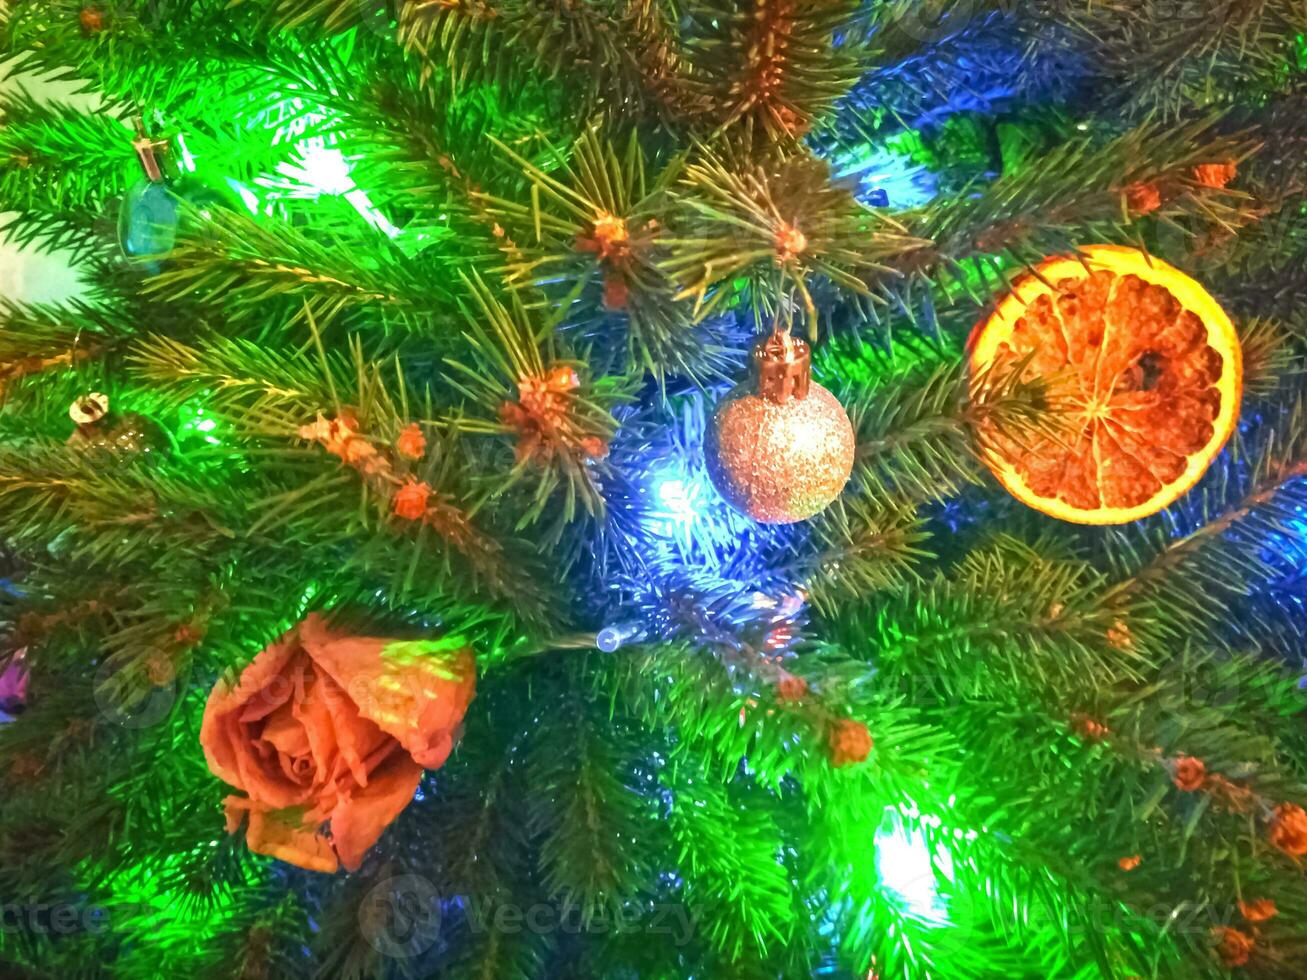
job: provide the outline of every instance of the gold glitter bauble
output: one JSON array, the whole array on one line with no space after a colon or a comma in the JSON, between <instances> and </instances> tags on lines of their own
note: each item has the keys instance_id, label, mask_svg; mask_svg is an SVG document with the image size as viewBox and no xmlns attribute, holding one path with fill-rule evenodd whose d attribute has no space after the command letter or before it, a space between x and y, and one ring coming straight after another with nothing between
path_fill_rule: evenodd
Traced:
<instances>
[{"instance_id":1,"label":"gold glitter bauble","mask_svg":"<svg viewBox=\"0 0 1307 980\"><path fill-rule=\"evenodd\" d=\"M854 431L844 407L826 388L810 382L806 395L778 402L757 394L757 384L745 383L733 390L718 408L704 448L710 477L722 496L737 509L762 523L790 523L806 519L823 510L843 489L851 473L855 450Z\"/></svg>"},{"instance_id":2,"label":"gold glitter bauble","mask_svg":"<svg viewBox=\"0 0 1307 980\"><path fill-rule=\"evenodd\" d=\"M78 424L66 444L93 456L134 457L153 460L166 459L172 447L170 437L158 423L137 413L111 413L109 396L96 392L77 399L70 407L69 415Z\"/></svg>"}]
</instances>

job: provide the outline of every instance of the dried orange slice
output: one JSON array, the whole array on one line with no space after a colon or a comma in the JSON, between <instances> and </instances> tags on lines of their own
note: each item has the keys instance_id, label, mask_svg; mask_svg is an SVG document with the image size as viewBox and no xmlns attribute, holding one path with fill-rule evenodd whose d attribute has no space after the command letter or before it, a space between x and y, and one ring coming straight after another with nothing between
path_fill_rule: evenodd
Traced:
<instances>
[{"instance_id":1,"label":"dried orange slice","mask_svg":"<svg viewBox=\"0 0 1307 980\"><path fill-rule=\"evenodd\" d=\"M1235 428L1242 388L1242 354L1234 325L1212 296L1197 281L1159 260L1134 249L1103 245L1082 248L1079 255L1050 258L1020 280L972 335L970 365L973 379L1030 358L1023 377L1045 379L1051 396L1069 410L1069 430L1017 440L991 430L982 433L986 463L1007 490L1024 503L1056 518L1084 524L1123 524L1156 512L1186 493L1207 469Z\"/></svg>"}]
</instances>

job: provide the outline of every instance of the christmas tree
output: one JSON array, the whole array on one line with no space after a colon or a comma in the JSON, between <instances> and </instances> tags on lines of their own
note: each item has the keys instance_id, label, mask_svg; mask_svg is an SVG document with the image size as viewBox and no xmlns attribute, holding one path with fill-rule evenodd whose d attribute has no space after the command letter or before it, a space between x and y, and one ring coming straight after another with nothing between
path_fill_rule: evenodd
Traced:
<instances>
[{"instance_id":1,"label":"christmas tree","mask_svg":"<svg viewBox=\"0 0 1307 980\"><path fill-rule=\"evenodd\" d=\"M81 291L55 300L0 296L0 974L6 977L893 978L1307 976L1307 730L1303 684L1307 539L1307 9L1301 0L13 0L2 26L9 67L64 94L11 82L0 97L0 204L10 242L78 270Z\"/></svg>"}]
</instances>

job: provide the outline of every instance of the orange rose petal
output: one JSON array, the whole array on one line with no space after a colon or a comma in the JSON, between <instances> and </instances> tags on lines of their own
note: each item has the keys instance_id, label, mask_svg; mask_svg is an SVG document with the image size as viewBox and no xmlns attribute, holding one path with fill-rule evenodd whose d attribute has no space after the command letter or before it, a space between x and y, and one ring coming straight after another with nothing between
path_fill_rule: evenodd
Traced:
<instances>
[{"instance_id":1,"label":"orange rose petal","mask_svg":"<svg viewBox=\"0 0 1307 980\"><path fill-rule=\"evenodd\" d=\"M460 723L475 692L475 661L466 647L454 647L455 640L404 642L358 637L335 639L317 623L302 632L303 643L319 666L339 682L348 684L348 693L357 704L360 716L372 721L402 744L419 764L435 769L445 761L451 748L451 733Z\"/></svg>"},{"instance_id":2,"label":"orange rose petal","mask_svg":"<svg viewBox=\"0 0 1307 980\"><path fill-rule=\"evenodd\" d=\"M419 749L412 752L414 758L422 764L426 769L437 769L443 766L452 752L455 744L455 735L448 732L440 732L426 741L425 745ZM459 727L461 735L461 724Z\"/></svg>"},{"instance_id":3,"label":"orange rose petal","mask_svg":"<svg viewBox=\"0 0 1307 980\"><path fill-rule=\"evenodd\" d=\"M234 717L243 724L250 724L263 720L292 700L293 686L288 678L283 678L284 683L278 684L275 690L270 688L258 693L239 713L234 713Z\"/></svg>"},{"instance_id":4,"label":"orange rose petal","mask_svg":"<svg viewBox=\"0 0 1307 980\"><path fill-rule=\"evenodd\" d=\"M439 694L434 694L423 709L416 730L410 738L400 740L418 762L431 769L438 768L444 764L453 748L453 733L460 729L470 703L474 697L476 663L470 652L464 649L449 667L450 671L457 673L459 679ZM423 732L429 733L425 738Z\"/></svg>"},{"instance_id":5,"label":"orange rose petal","mask_svg":"<svg viewBox=\"0 0 1307 980\"><path fill-rule=\"evenodd\" d=\"M282 671L260 690L252 692L238 716L242 723L252 724L264 719L292 700L302 698L307 676L311 668L311 661L299 650L295 650L283 664Z\"/></svg>"},{"instance_id":6,"label":"orange rose petal","mask_svg":"<svg viewBox=\"0 0 1307 980\"><path fill-rule=\"evenodd\" d=\"M367 852L377 841L386 828L411 801L416 791L423 768L396 747L388 760L372 772L367 787L358 789L351 797L340 802L331 815L331 831L336 853L347 870L356 872Z\"/></svg>"},{"instance_id":7,"label":"orange rose petal","mask_svg":"<svg viewBox=\"0 0 1307 980\"><path fill-rule=\"evenodd\" d=\"M211 695L211 701L217 699L219 708L226 706L233 710L244 710L247 706L265 703L263 693L268 687L288 697L290 691L286 690L285 680L288 666L299 650L293 632L261 651L244 669L235 686L219 685Z\"/></svg>"},{"instance_id":8,"label":"orange rose petal","mask_svg":"<svg viewBox=\"0 0 1307 980\"><path fill-rule=\"evenodd\" d=\"M282 769L277 754L270 749L265 757L260 757L253 751L243 746L239 758L240 786L255 800L269 808L276 809L300 805L307 801L311 788L288 778Z\"/></svg>"},{"instance_id":9,"label":"orange rose petal","mask_svg":"<svg viewBox=\"0 0 1307 980\"><path fill-rule=\"evenodd\" d=\"M361 717L354 703L333 679L324 672L318 671L315 690L320 694L305 706L311 719L310 736L316 731L321 732L321 742L324 747L324 766L334 763L332 779L336 780L348 777L360 785L366 785L369 777L365 759L375 748L386 743L389 739L374 723Z\"/></svg>"},{"instance_id":10,"label":"orange rose petal","mask_svg":"<svg viewBox=\"0 0 1307 980\"><path fill-rule=\"evenodd\" d=\"M239 829L251 807L251 801L247 798L232 795L225 798L224 803L225 824L227 833L234 833Z\"/></svg>"},{"instance_id":11,"label":"orange rose petal","mask_svg":"<svg viewBox=\"0 0 1307 980\"><path fill-rule=\"evenodd\" d=\"M310 751L309 739L303 726L295 716L293 707L288 702L280 707L267 718L261 737L272 744L279 753L293 757L308 755Z\"/></svg>"},{"instance_id":12,"label":"orange rose petal","mask_svg":"<svg viewBox=\"0 0 1307 980\"><path fill-rule=\"evenodd\" d=\"M276 815L252 808L247 833L247 845L250 851L279 859L306 869L330 873L338 870L339 863L330 841L313 830L295 826Z\"/></svg>"},{"instance_id":13,"label":"orange rose petal","mask_svg":"<svg viewBox=\"0 0 1307 980\"><path fill-rule=\"evenodd\" d=\"M316 695L321 676L315 671L311 671L304 693L293 706L293 712L304 731L309 745L309 752L320 775L325 777L337 762L336 739L331 716L324 699Z\"/></svg>"},{"instance_id":14,"label":"orange rose petal","mask_svg":"<svg viewBox=\"0 0 1307 980\"><path fill-rule=\"evenodd\" d=\"M285 777L274 749L266 743L252 741L245 726L230 714L217 720L215 730L217 739L230 746L235 766L235 777L227 780L231 785L244 790L258 802L274 809L298 805L305 800L305 788Z\"/></svg>"},{"instance_id":15,"label":"orange rose petal","mask_svg":"<svg viewBox=\"0 0 1307 980\"><path fill-rule=\"evenodd\" d=\"M282 768L277 752L270 742L252 738L249 727L232 712L217 719L216 730L231 748L236 770L236 778L226 780L238 788L243 789L252 799L269 808L276 809L299 805L305 802L309 788L288 777Z\"/></svg>"},{"instance_id":16,"label":"orange rose petal","mask_svg":"<svg viewBox=\"0 0 1307 980\"><path fill-rule=\"evenodd\" d=\"M324 770L330 765L333 753L337 753L355 780L361 785L366 785L369 777L364 758L385 741L385 736L372 722L362 717L350 697L327 672L315 672L315 680L311 690L300 710L310 739L318 741L320 747L314 752Z\"/></svg>"},{"instance_id":17,"label":"orange rose petal","mask_svg":"<svg viewBox=\"0 0 1307 980\"><path fill-rule=\"evenodd\" d=\"M209 768L215 776L232 785L240 787L236 746L241 742L232 740L231 722L251 704L260 702L259 694L283 675L286 665L297 651L298 645L292 634L262 650L247 667L234 686L221 681L212 689L203 717L200 739Z\"/></svg>"},{"instance_id":18,"label":"orange rose petal","mask_svg":"<svg viewBox=\"0 0 1307 980\"><path fill-rule=\"evenodd\" d=\"M316 770L305 757L294 758L278 752L276 759L282 774L288 782L303 788L309 788L315 780Z\"/></svg>"},{"instance_id":19,"label":"orange rose petal","mask_svg":"<svg viewBox=\"0 0 1307 980\"><path fill-rule=\"evenodd\" d=\"M238 776L235 744L227 732L228 722L226 715L207 710L203 717L200 739L207 765L214 775L230 785L239 786ZM214 699L212 694L208 704L213 705Z\"/></svg>"}]
</instances>

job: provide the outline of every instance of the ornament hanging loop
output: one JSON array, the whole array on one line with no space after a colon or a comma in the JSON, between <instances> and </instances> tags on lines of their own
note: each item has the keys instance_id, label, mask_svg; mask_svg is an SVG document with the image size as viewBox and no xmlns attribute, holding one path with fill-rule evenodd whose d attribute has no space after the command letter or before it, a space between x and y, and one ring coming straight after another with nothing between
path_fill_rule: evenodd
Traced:
<instances>
[{"instance_id":1,"label":"ornament hanging loop","mask_svg":"<svg viewBox=\"0 0 1307 980\"><path fill-rule=\"evenodd\" d=\"M757 343L752 352L753 371L758 395L777 404L783 404L791 398L802 399L807 396L811 380L810 347L804 340L794 337L787 331L778 330Z\"/></svg>"},{"instance_id":2,"label":"ornament hanging loop","mask_svg":"<svg viewBox=\"0 0 1307 980\"><path fill-rule=\"evenodd\" d=\"M165 181L162 158L169 148L169 141L165 138L153 138L146 134L143 120L138 116L134 121L137 135L132 144L147 179L154 184Z\"/></svg>"},{"instance_id":3,"label":"ornament hanging loop","mask_svg":"<svg viewBox=\"0 0 1307 980\"><path fill-rule=\"evenodd\" d=\"M108 414L110 405L109 396L98 392L92 392L74 401L70 407L69 412L70 418L80 427L93 426Z\"/></svg>"}]
</instances>

